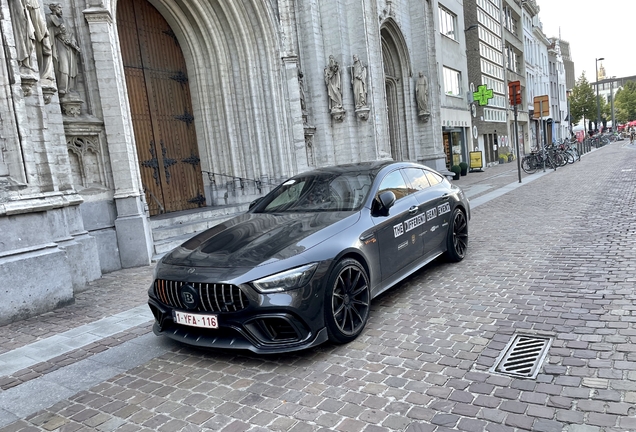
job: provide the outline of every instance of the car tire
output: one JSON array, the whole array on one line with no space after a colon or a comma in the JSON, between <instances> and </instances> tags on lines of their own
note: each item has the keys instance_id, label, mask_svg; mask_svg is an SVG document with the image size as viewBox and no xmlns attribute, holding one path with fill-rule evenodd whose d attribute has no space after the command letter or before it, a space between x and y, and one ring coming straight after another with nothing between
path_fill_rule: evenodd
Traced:
<instances>
[{"instance_id":1,"label":"car tire","mask_svg":"<svg viewBox=\"0 0 636 432\"><path fill-rule=\"evenodd\" d=\"M347 258L338 262L334 268L329 278L324 300L325 321L329 339L332 343L343 344L352 341L361 333L366 325L370 309L371 297L369 280L366 270L356 259Z\"/></svg>"},{"instance_id":2,"label":"car tire","mask_svg":"<svg viewBox=\"0 0 636 432\"><path fill-rule=\"evenodd\" d=\"M447 235L447 248L445 256L450 262L460 262L465 256L468 244L468 225L465 213L460 208L455 208L453 212Z\"/></svg>"}]
</instances>

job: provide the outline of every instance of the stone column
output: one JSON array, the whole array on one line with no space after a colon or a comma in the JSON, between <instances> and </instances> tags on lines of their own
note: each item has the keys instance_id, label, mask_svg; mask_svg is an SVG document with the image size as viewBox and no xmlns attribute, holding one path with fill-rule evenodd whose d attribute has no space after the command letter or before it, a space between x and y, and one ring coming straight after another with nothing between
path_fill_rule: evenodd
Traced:
<instances>
[{"instance_id":1,"label":"stone column","mask_svg":"<svg viewBox=\"0 0 636 432\"><path fill-rule=\"evenodd\" d=\"M118 40L113 23L111 14L107 9L100 7L92 7L83 11L89 28L90 40L94 57L98 88L102 105L104 125L112 169L115 192L114 196L117 212L115 223L119 251L122 267L127 268L145 265L149 265L152 255L152 241L150 228L145 211L144 194L141 184L132 124Z\"/></svg>"}]
</instances>

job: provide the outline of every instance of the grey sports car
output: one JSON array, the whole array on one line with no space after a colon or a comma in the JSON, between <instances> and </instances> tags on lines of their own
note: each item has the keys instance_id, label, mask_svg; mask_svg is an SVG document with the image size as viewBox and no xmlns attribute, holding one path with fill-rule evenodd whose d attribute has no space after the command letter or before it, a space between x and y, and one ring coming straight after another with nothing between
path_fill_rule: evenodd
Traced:
<instances>
[{"instance_id":1,"label":"grey sports car","mask_svg":"<svg viewBox=\"0 0 636 432\"><path fill-rule=\"evenodd\" d=\"M294 176L251 205L247 212L197 235L172 251L157 264L154 280L148 292L150 307L155 318L154 332L185 343L202 347L245 349L260 353L288 352L307 348L329 341L340 344L354 340L363 330L368 319L372 299L441 255L452 261L461 261L467 252L470 211L469 202L460 189L434 170L415 163L382 161L321 168Z\"/></svg>"}]
</instances>

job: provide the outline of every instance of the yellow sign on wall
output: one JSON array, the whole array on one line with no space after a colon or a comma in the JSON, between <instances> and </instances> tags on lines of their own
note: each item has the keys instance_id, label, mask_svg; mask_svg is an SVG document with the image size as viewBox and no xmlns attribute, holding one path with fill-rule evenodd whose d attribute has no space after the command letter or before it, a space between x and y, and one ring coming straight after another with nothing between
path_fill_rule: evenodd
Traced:
<instances>
[{"instance_id":1,"label":"yellow sign on wall","mask_svg":"<svg viewBox=\"0 0 636 432\"><path fill-rule=\"evenodd\" d=\"M470 164L469 168L472 169L479 169L483 168L483 163L482 152L480 151L472 151L474 152L469 152L470 160Z\"/></svg>"}]
</instances>

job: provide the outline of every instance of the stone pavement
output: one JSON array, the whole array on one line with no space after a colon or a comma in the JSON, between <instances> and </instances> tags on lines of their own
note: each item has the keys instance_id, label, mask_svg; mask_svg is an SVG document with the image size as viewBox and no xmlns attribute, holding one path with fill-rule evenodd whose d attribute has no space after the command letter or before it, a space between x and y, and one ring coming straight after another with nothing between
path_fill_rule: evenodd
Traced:
<instances>
[{"instance_id":1,"label":"stone pavement","mask_svg":"<svg viewBox=\"0 0 636 432\"><path fill-rule=\"evenodd\" d=\"M0 327L0 432L29 431L273 431L526 431L608 432L636 431L636 199L636 148L620 141L585 155L581 161L556 171L523 176L519 185L516 162L485 169L483 173L471 173L457 181L474 203L469 254L460 264L434 263L375 300L368 327L355 342L341 346L327 345L286 356L259 356L247 353L203 351L175 344L150 333L151 316L144 304L153 268L128 269L103 276L78 295L75 304L40 316ZM489 371L512 336L520 333L553 338L548 355L536 379L520 379Z\"/></svg>"}]
</instances>

